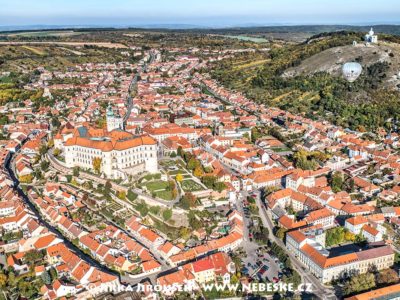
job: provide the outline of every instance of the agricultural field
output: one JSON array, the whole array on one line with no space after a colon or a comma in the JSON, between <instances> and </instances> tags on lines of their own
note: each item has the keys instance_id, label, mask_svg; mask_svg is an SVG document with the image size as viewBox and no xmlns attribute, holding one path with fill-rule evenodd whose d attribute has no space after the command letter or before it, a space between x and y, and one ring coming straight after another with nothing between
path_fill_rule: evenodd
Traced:
<instances>
[{"instance_id":1,"label":"agricultural field","mask_svg":"<svg viewBox=\"0 0 400 300\"><path fill-rule=\"evenodd\" d=\"M90 63L103 63L101 62L117 63L123 61L127 61L127 57L120 52L131 51L122 44L116 44L109 42L98 43L72 42L20 42L0 41L0 72L28 73L33 72L39 65L49 70L65 70L69 67L73 67L77 64ZM132 56L128 60L133 62L139 59Z\"/></svg>"},{"instance_id":2,"label":"agricultural field","mask_svg":"<svg viewBox=\"0 0 400 300\"><path fill-rule=\"evenodd\" d=\"M11 37L64 37L83 34L80 32L76 32L71 30L68 30L64 31L37 31L23 32L11 33L6 35L6 36Z\"/></svg>"}]
</instances>

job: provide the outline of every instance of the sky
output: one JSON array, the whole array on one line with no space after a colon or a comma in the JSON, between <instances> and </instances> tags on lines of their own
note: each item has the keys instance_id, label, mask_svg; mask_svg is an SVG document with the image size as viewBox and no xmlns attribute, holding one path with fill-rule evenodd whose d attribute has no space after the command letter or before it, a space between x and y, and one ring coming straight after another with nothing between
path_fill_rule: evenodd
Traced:
<instances>
[{"instance_id":1,"label":"sky","mask_svg":"<svg viewBox=\"0 0 400 300\"><path fill-rule=\"evenodd\" d=\"M53 25L63 25L138 26L160 24L185 24L215 27L244 25L325 24L400 24L400 0L106 0L0 0L0 26Z\"/></svg>"}]
</instances>

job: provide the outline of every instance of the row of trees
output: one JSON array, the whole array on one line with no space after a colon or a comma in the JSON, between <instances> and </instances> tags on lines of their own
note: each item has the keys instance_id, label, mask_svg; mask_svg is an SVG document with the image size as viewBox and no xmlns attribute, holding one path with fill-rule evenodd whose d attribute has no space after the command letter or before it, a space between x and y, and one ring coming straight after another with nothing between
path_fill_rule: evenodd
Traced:
<instances>
[{"instance_id":1,"label":"row of trees","mask_svg":"<svg viewBox=\"0 0 400 300\"><path fill-rule=\"evenodd\" d=\"M397 272L392 269L386 269L379 272L373 272L373 270L364 274L357 275L355 276L351 276L345 283L343 289L343 293L347 296L352 294L356 294L376 288L386 286L397 283L399 280Z\"/></svg>"},{"instance_id":2,"label":"row of trees","mask_svg":"<svg viewBox=\"0 0 400 300\"><path fill-rule=\"evenodd\" d=\"M342 227L336 227L326 231L326 246L328 247L340 244L344 242L350 241L353 242L357 240L361 241L361 238L359 238L355 235L349 231Z\"/></svg>"},{"instance_id":3,"label":"row of trees","mask_svg":"<svg viewBox=\"0 0 400 300\"><path fill-rule=\"evenodd\" d=\"M299 150L293 154L293 160L296 167L296 168L300 168L304 170L315 170L318 166L318 162L322 162L326 161L329 157L329 155L319 151L308 152L303 150Z\"/></svg>"}]
</instances>

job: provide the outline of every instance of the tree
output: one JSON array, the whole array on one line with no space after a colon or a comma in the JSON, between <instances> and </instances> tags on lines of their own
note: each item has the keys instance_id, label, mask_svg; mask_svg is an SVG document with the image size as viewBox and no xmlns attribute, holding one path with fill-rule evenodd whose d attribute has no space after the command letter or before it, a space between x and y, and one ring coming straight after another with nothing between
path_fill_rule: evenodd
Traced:
<instances>
[{"instance_id":1,"label":"tree","mask_svg":"<svg viewBox=\"0 0 400 300\"><path fill-rule=\"evenodd\" d=\"M41 275L41 279L42 279L44 283L48 285L52 283L52 279L50 275L47 271L44 271Z\"/></svg>"},{"instance_id":2,"label":"tree","mask_svg":"<svg viewBox=\"0 0 400 300\"><path fill-rule=\"evenodd\" d=\"M344 180L343 179L343 174L339 172L335 172L332 177L331 185L333 193L337 193L341 191L342 191L343 187Z\"/></svg>"},{"instance_id":3,"label":"tree","mask_svg":"<svg viewBox=\"0 0 400 300\"><path fill-rule=\"evenodd\" d=\"M178 156L183 157L184 155L184 154L183 150L181 146L178 146L177 151Z\"/></svg>"},{"instance_id":4,"label":"tree","mask_svg":"<svg viewBox=\"0 0 400 300\"><path fill-rule=\"evenodd\" d=\"M45 172L46 171L48 170L50 164L49 161L45 160L41 162L40 166L41 170Z\"/></svg>"},{"instance_id":5,"label":"tree","mask_svg":"<svg viewBox=\"0 0 400 300\"><path fill-rule=\"evenodd\" d=\"M92 181L88 180L89 181L85 181L83 185L84 188L87 189L93 189L93 185Z\"/></svg>"},{"instance_id":6,"label":"tree","mask_svg":"<svg viewBox=\"0 0 400 300\"><path fill-rule=\"evenodd\" d=\"M5 287L7 283L7 279L8 279L6 275L2 273L0 273L0 287L3 288Z\"/></svg>"},{"instance_id":7,"label":"tree","mask_svg":"<svg viewBox=\"0 0 400 300\"><path fill-rule=\"evenodd\" d=\"M53 152L53 154L56 158L57 157L60 155L61 151L59 148L55 148Z\"/></svg>"},{"instance_id":8,"label":"tree","mask_svg":"<svg viewBox=\"0 0 400 300\"><path fill-rule=\"evenodd\" d=\"M42 156L47 153L48 149L46 145L44 145L44 144L40 146L39 151L40 156Z\"/></svg>"},{"instance_id":9,"label":"tree","mask_svg":"<svg viewBox=\"0 0 400 300\"><path fill-rule=\"evenodd\" d=\"M33 264L37 261L43 258L43 254L39 251L35 250L31 250L25 254L24 259L28 264Z\"/></svg>"},{"instance_id":10,"label":"tree","mask_svg":"<svg viewBox=\"0 0 400 300\"><path fill-rule=\"evenodd\" d=\"M102 158L100 157L94 157L92 163L94 171L98 174L100 174L101 170L101 168Z\"/></svg>"},{"instance_id":11,"label":"tree","mask_svg":"<svg viewBox=\"0 0 400 300\"><path fill-rule=\"evenodd\" d=\"M182 182L183 180L184 179L182 174L180 173L179 172L176 176L176 181L178 182Z\"/></svg>"},{"instance_id":12,"label":"tree","mask_svg":"<svg viewBox=\"0 0 400 300\"><path fill-rule=\"evenodd\" d=\"M195 176L199 178L202 176L203 176L203 171L201 167L202 166L197 166L194 171L193 174Z\"/></svg>"},{"instance_id":13,"label":"tree","mask_svg":"<svg viewBox=\"0 0 400 300\"><path fill-rule=\"evenodd\" d=\"M179 232L180 233L180 237L181 237L185 240L189 239L189 238L191 234L191 233L190 229L186 227L182 227Z\"/></svg>"},{"instance_id":14,"label":"tree","mask_svg":"<svg viewBox=\"0 0 400 300\"><path fill-rule=\"evenodd\" d=\"M344 290L344 294L347 295L354 293L358 293L375 287L376 286L375 277L373 273L364 273L366 274L362 274L354 276L353 276L347 281L346 282L343 289Z\"/></svg>"},{"instance_id":15,"label":"tree","mask_svg":"<svg viewBox=\"0 0 400 300\"><path fill-rule=\"evenodd\" d=\"M188 192L182 197L181 201L182 207L185 209L189 209L194 206L195 208L197 199L192 193Z\"/></svg>"},{"instance_id":16,"label":"tree","mask_svg":"<svg viewBox=\"0 0 400 300\"><path fill-rule=\"evenodd\" d=\"M140 213L141 216L144 217L147 215L149 210L147 205L142 201L142 202L137 205L136 208Z\"/></svg>"},{"instance_id":17,"label":"tree","mask_svg":"<svg viewBox=\"0 0 400 300\"><path fill-rule=\"evenodd\" d=\"M399 281L398 275L396 271L392 269L388 268L390 269L386 269L382 270L377 274L376 279L376 283L379 285L388 285L396 283Z\"/></svg>"},{"instance_id":18,"label":"tree","mask_svg":"<svg viewBox=\"0 0 400 300\"><path fill-rule=\"evenodd\" d=\"M201 221L192 210L188 213L189 224L193 230L197 230L203 227L204 225Z\"/></svg>"},{"instance_id":19,"label":"tree","mask_svg":"<svg viewBox=\"0 0 400 300\"><path fill-rule=\"evenodd\" d=\"M201 178L202 183L208 188L211 189L213 189L214 186L217 180L218 179L214 176L206 175Z\"/></svg>"},{"instance_id":20,"label":"tree","mask_svg":"<svg viewBox=\"0 0 400 300\"><path fill-rule=\"evenodd\" d=\"M50 139L47 144L47 148L52 148L54 145L54 139Z\"/></svg>"},{"instance_id":21,"label":"tree","mask_svg":"<svg viewBox=\"0 0 400 300\"><path fill-rule=\"evenodd\" d=\"M161 208L159 207L161 206L151 206L149 209L149 210L152 214L157 215L159 214Z\"/></svg>"},{"instance_id":22,"label":"tree","mask_svg":"<svg viewBox=\"0 0 400 300\"><path fill-rule=\"evenodd\" d=\"M172 215L172 211L171 209L167 209L163 211L162 216L164 220L165 221L169 221L167 220L171 219Z\"/></svg>"},{"instance_id":23,"label":"tree","mask_svg":"<svg viewBox=\"0 0 400 300\"><path fill-rule=\"evenodd\" d=\"M312 153L302 150L300 150L293 155L293 158L296 168L300 168L304 170L312 170L316 169L317 165L318 165L313 156Z\"/></svg>"},{"instance_id":24,"label":"tree","mask_svg":"<svg viewBox=\"0 0 400 300\"><path fill-rule=\"evenodd\" d=\"M131 190L128 190L127 196L128 200L133 201L139 196Z\"/></svg>"},{"instance_id":25,"label":"tree","mask_svg":"<svg viewBox=\"0 0 400 300\"><path fill-rule=\"evenodd\" d=\"M287 231L286 229L281 227L282 228L279 228L276 232L276 237L277 237L281 240L283 240Z\"/></svg>"},{"instance_id":26,"label":"tree","mask_svg":"<svg viewBox=\"0 0 400 300\"><path fill-rule=\"evenodd\" d=\"M190 170L193 170L200 165L200 163L196 158L192 157L192 159L191 157L187 164L187 168Z\"/></svg>"},{"instance_id":27,"label":"tree","mask_svg":"<svg viewBox=\"0 0 400 300\"><path fill-rule=\"evenodd\" d=\"M78 177L79 177L80 169L79 167L74 167L73 170L73 176Z\"/></svg>"},{"instance_id":28,"label":"tree","mask_svg":"<svg viewBox=\"0 0 400 300\"><path fill-rule=\"evenodd\" d=\"M59 128L61 124L59 120L58 119L58 118L53 117L51 122L52 126L56 128Z\"/></svg>"},{"instance_id":29,"label":"tree","mask_svg":"<svg viewBox=\"0 0 400 300\"><path fill-rule=\"evenodd\" d=\"M340 244L346 241L354 241L355 239L355 235L345 229L346 228L340 227L337 227L329 229L326 232L326 243L327 247L335 245Z\"/></svg>"},{"instance_id":30,"label":"tree","mask_svg":"<svg viewBox=\"0 0 400 300\"><path fill-rule=\"evenodd\" d=\"M12 287L15 286L16 282L16 277L14 272L13 271L9 271L11 272L8 272L8 278L7 285Z\"/></svg>"},{"instance_id":31,"label":"tree","mask_svg":"<svg viewBox=\"0 0 400 300\"><path fill-rule=\"evenodd\" d=\"M183 155L184 161L187 162L191 159L193 155L189 152L184 152Z\"/></svg>"},{"instance_id":32,"label":"tree","mask_svg":"<svg viewBox=\"0 0 400 300\"><path fill-rule=\"evenodd\" d=\"M262 134L259 128L255 127L254 126L251 130L251 140L254 144L262 135Z\"/></svg>"},{"instance_id":33,"label":"tree","mask_svg":"<svg viewBox=\"0 0 400 300\"><path fill-rule=\"evenodd\" d=\"M33 175L31 174L26 174L28 175L24 175L19 177L19 181L22 183L28 183L26 184L32 183L33 179Z\"/></svg>"},{"instance_id":34,"label":"tree","mask_svg":"<svg viewBox=\"0 0 400 300\"><path fill-rule=\"evenodd\" d=\"M123 191L119 191L117 197L122 200L125 200L126 198L126 193Z\"/></svg>"},{"instance_id":35,"label":"tree","mask_svg":"<svg viewBox=\"0 0 400 300\"><path fill-rule=\"evenodd\" d=\"M112 185L110 181L108 180L107 180L104 187L104 192L105 194L109 194L111 191Z\"/></svg>"},{"instance_id":36,"label":"tree","mask_svg":"<svg viewBox=\"0 0 400 300\"><path fill-rule=\"evenodd\" d=\"M36 168L34 171L33 175L36 179L40 180L43 179L43 175L39 168Z\"/></svg>"},{"instance_id":37,"label":"tree","mask_svg":"<svg viewBox=\"0 0 400 300\"><path fill-rule=\"evenodd\" d=\"M216 182L213 187L214 189L215 190L219 192L222 192L225 188L226 190L226 184L223 182Z\"/></svg>"}]
</instances>

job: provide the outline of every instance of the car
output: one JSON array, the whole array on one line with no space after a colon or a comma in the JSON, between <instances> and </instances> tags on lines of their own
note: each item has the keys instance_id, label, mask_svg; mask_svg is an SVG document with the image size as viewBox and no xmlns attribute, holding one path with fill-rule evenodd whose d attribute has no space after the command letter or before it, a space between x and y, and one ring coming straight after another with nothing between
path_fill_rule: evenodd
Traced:
<instances>
[{"instance_id":1,"label":"car","mask_svg":"<svg viewBox=\"0 0 400 300\"><path fill-rule=\"evenodd\" d=\"M258 272L259 275L263 275L267 270L267 269L263 267L264 268L261 268Z\"/></svg>"}]
</instances>

